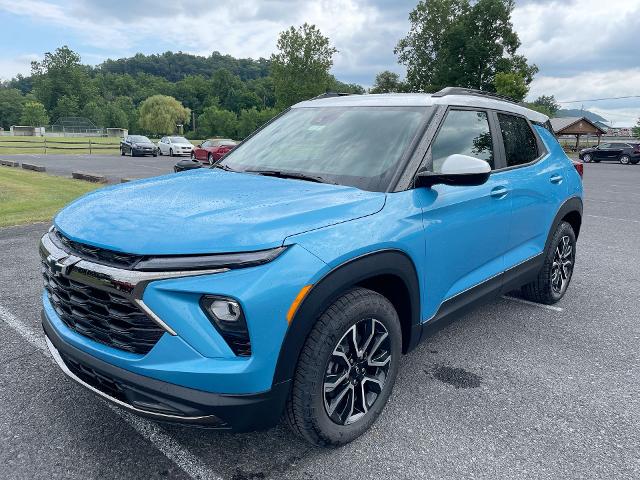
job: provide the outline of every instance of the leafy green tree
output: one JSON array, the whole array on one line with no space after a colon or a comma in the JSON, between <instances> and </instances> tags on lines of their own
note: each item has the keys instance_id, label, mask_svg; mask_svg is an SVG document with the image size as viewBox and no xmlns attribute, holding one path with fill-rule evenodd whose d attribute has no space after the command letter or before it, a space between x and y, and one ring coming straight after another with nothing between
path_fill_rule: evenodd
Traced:
<instances>
[{"instance_id":1,"label":"leafy green tree","mask_svg":"<svg viewBox=\"0 0 640 480\"><path fill-rule=\"evenodd\" d=\"M305 24L297 29L293 27L285 31L281 32L277 43L278 53L271 55L272 73L277 104L278 108L286 108L293 104L325 92L331 83L331 76L329 71L333 64L333 56L337 51L330 43L329 39L321 34L315 25Z\"/></svg>"},{"instance_id":2,"label":"leafy green tree","mask_svg":"<svg viewBox=\"0 0 640 480\"><path fill-rule=\"evenodd\" d=\"M186 108L179 102L175 98L163 95L155 95L146 99L141 105L139 111L139 126L145 130L154 134L170 134L175 132L177 123L185 125L189 123L190 115L190 110Z\"/></svg>"},{"instance_id":3,"label":"leafy green tree","mask_svg":"<svg viewBox=\"0 0 640 480\"><path fill-rule=\"evenodd\" d=\"M238 126L238 119L235 113L227 110L221 109L215 106L211 106L204 109L203 113L198 116L197 122L199 134L204 137L208 137L212 136L234 138L237 136Z\"/></svg>"},{"instance_id":4,"label":"leafy green tree","mask_svg":"<svg viewBox=\"0 0 640 480\"><path fill-rule=\"evenodd\" d=\"M640 117L637 122L636 126L633 127L632 130L633 135L637 138L640 138Z\"/></svg>"},{"instance_id":5,"label":"leafy green tree","mask_svg":"<svg viewBox=\"0 0 640 480\"><path fill-rule=\"evenodd\" d=\"M54 118L56 119L64 117L73 117L78 115L80 110L78 97L74 95L64 95L59 98L54 111Z\"/></svg>"},{"instance_id":6,"label":"leafy green tree","mask_svg":"<svg viewBox=\"0 0 640 480\"><path fill-rule=\"evenodd\" d=\"M458 86L495 92L495 77L498 72L511 72L519 74L528 86L537 71L536 65L529 65L524 57L516 53L521 43L511 23L511 14L514 7L514 0L479 0L475 2L468 0L421 0L410 14L410 29L407 36L399 41L395 49L400 62L407 66L407 82L410 89L418 91L434 91L447 86Z\"/></svg>"},{"instance_id":7,"label":"leafy green tree","mask_svg":"<svg viewBox=\"0 0 640 480\"><path fill-rule=\"evenodd\" d=\"M400 77L397 73L386 70L376 75L374 83L369 92L374 94L383 93L400 92L404 91L404 87L403 83L400 79Z\"/></svg>"},{"instance_id":8,"label":"leafy green tree","mask_svg":"<svg viewBox=\"0 0 640 480\"><path fill-rule=\"evenodd\" d=\"M90 81L87 69L80 64L80 56L66 46L58 48L54 53L49 52L45 53L44 59L40 62L35 61L31 63L31 73L33 84L33 90L37 99L43 104L48 111L55 111L59 101L64 96L77 98L78 106L82 107L97 94Z\"/></svg>"},{"instance_id":9,"label":"leafy green tree","mask_svg":"<svg viewBox=\"0 0 640 480\"><path fill-rule=\"evenodd\" d=\"M278 111L275 109L267 109L259 110L254 107L254 108L242 110L238 116L237 135L241 139L245 138L277 115Z\"/></svg>"},{"instance_id":10,"label":"leafy green tree","mask_svg":"<svg viewBox=\"0 0 640 480\"><path fill-rule=\"evenodd\" d=\"M519 102L523 100L528 92L529 89L523 77L517 73L511 72L498 72L495 76L495 89L496 93L509 97Z\"/></svg>"},{"instance_id":11,"label":"leafy green tree","mask_svg":"<svg viewBox=\"0 0 640 480\"><path fill-rule=\"evenodd\" d=\"M0 88L0 127L8 129L13 125L18 125L20 118L25 102L25 98L19 90L15 88Z\"/></svg>"},{"instance_id":12,"label":"leafy green tree","mask_svg":"<svg viewBox=\"0 0 640 480\"><path fill-rule=\"evenodd\" d=\"M531 109L548 116L548 117L552 118L554 115L548 107L544 105L540 105L533 103L526 103L525 105L526 107Z\"/></svg>"},{"instance_id":13,"label":"leafy green tree","mask_svg":"<svg viewBox=\"0 0 640 480\"><path fill-rule=\"evenodd\" d=\"M548 116L554 116L560 108L560 106L553 95L549 96L542 95L537 98L532 104L539 107L544 107L547 113L549 112Z\"/></svg>"},{"instance_id":14,"label":"leafy green tree","mask_svg":"<svg viewBox=\"0 0 640 480\"><path fill-rule=\"evenodd\" d=\"M36 101L29 101L25 103L20 120L21 125L37 127L48 125L49 123L49 117L43 104Z\"/></svg>"}]
</instances>

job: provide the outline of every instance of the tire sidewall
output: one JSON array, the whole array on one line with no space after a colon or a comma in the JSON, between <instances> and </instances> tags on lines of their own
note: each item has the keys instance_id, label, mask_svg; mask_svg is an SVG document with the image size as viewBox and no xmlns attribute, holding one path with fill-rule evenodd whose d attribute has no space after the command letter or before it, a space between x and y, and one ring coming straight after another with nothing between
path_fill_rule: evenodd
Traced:
<instances>
[{"instance_id":1,"label":"tire sidewall","mask_svg":"<svg viewBox=\"0 0 640 480\"><path fill-rule=\"evenodd\" d=\"M545 264L548 268L545 274L548 275L549 283L549 295L554 303L560 300L564 296L570 285L572 279L576 261L576 238L573 229L569 223L563 221L558 225L548 252ZM568 283L564 291L559 293L554 290L551 284L551 268L556 249L558 247L560 240L565 236L569 236L573 252L573 263Z\"/></svg>"},{"instance_id":2,"label":"tire sidewall","mask_svg":"<svg viewBox=\"0 0 640 480\"><path fill-rule=\"evenodd\" d=\"M622 155L619 160L621 164L626 165L630 164L630 157L627 155Z\"/></svg>"},{"instance_id":3,"label":"tire sidewall","mask_svg":"<svg viewBox=\"0 0 640 480\"><path fill-rule=\"evenodd\" d=\"M317 359L312 381L308 384L311 407L314 412L313 419L316 428L333 444L343 444L352 441L370 428L384 408L392 391L397 376L399 360L402 352L402 336L400 324L397 314L390 303L384 297L380 296L384 302L373 302L366 304L360 301L354 304L350 304L339 318L334 318L335 322L331 332L326 332L320 351L316 351ZM338 342L351 326L366 318L374 318L382 323L389 333L392 353L391 363L383 391L365 416L353 424L349 425L338 425L329 418L324 405L324 393L323 388L325 372L331 355Z\"/></svg>"}]
</instances>

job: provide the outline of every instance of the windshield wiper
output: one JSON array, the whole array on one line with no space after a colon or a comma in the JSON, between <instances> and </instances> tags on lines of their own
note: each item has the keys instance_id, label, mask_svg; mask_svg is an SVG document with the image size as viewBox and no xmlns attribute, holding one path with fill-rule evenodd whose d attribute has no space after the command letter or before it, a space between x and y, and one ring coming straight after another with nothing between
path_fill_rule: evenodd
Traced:
<instances>
[{"instance_id":1,"label":"windshield wiper","mask_svg":"<svg viewBox=\"0 0 640 480\"><path fill-rule=\"evenodd\" d=\"M209 168L218 168L226 171L233 172L237 172L237 170L235 170L225 165L219 163L215 163Z\"/></svg>"},{"instance_id":2,"label":"windshield wiper","mask_svg":"<svg viewBox=\"0 0 640 480\"><path fill-rule=\"evenodd\" d=\"M252 173L267 176L271 176L281 178L287 178L303 180L319 183L327 183L336 184L327 180L324 177L311 175L306 174L297 172L290 172L274 170L246 170L245 173Z\"/></svg>"}]
</instances>

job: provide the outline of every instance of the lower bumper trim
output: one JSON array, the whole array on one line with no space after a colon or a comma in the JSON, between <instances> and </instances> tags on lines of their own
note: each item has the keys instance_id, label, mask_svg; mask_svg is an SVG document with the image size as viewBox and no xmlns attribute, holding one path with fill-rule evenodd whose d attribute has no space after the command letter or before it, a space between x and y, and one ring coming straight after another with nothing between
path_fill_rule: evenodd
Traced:
<instances>
[{"instance_id":1,"label":"lower bumper trim","mask_svg":"<svg viewBox=\"0 0 640 480\"><path fill-rule=\"evenodd\" d=\"M111 403L132 413L158 421L185 424L208 428L238 431L249 431L270 428L279 423L289 391L290 383L286 382L273 386L271 390L261 393L240 395L212 393L185 387L137 374L110 364L88 354L64 341L43 311L41 315L47 345L56 363L67 376L90 391Z\"/></svg>"}]
</instances>

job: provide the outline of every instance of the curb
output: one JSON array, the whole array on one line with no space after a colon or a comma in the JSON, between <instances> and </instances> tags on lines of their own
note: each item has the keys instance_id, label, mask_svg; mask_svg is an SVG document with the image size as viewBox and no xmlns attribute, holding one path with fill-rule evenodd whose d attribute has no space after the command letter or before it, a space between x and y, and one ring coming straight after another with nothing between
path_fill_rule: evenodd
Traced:
<instances>
[{"instance_id":1,"label":"curb","mask_svg":"<svg viewBox=\"0 0 640 480\"><path fill-rule=\"evenodd\" d=\"M34 164L22 163L22 168L28 170L30 170L38 172L45 172L46 170L47 169L43 166L35 165Z\"/></svg>"},{"instance_id":2,"label":"curb","mask_svg":"<svg viewBox=\"0 0 640 480\"><path fill-rule=\"evenodd\" d=\"M107 183L107 180L105 176L93 174L82 172L72 172L72 178L97 183Z\"/></svg>"},{"instance_id":3,"label":"curb","mask_svg":"<svg viewBox=\"0 0 640 480\"><path fill-rule=\"evenodd\" d=\"M19 162L12 161L6 160L0 160L0 165L11 167L18 167L20 166Z\"/></svg>"}]
</instances>

